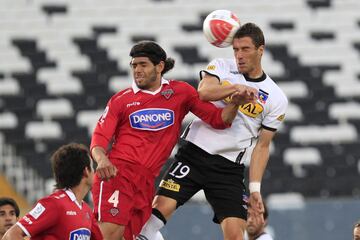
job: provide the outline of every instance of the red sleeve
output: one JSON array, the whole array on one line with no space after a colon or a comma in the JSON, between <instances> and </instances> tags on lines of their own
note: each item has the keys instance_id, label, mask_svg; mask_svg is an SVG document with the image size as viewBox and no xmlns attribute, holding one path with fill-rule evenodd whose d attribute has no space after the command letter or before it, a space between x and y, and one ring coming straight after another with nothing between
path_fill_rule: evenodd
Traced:
<instances>
[{"instance_id":1,"label":"red sleeve","mask_svg":"<svg viewBox=\"0 0 360 240\"><path fill-rule=\"evenodd\" d=\"M119 108L116 103L115 105L114 103L116 99L116 97L112 97L114 98L111 98L106 107L102 115L99 119L96 126L92 136L90 149L90 153L91 151L95 146L99 146L107 150L108 145L112 138L115 132L118 122Z\"/></svg>"},{"instance_id":2,"label":"red sleeve","mask_svg":"<svg viewBox=\"0 0 360 240\"><path fill-rule=\"evenodd\" d=\"M58 217L58 213L57 206L52 198L44 198L39 201L34 208L21 219L19 220L18 224L26 234L32 236L37 235L44 232L48 229L56 225Z\"/></svg>"},{"instance_id":3,"label":"red sleeve","mask_svg":"<svg viewBox=\"0 0 360 240\"><path fill-rule=\"evenodd\" d=\"M103 238L101 231L97 222L94 216L92 218L91 236L91 240L102 240Z\"/></svg>"},{"instance_id":4,"label":"red sleeve","mask_svg":"<svg viewBox=\"0 0 360 240\"><path fill-rule=\"evenodd\" d=\"M221 116L222 112L222 108L218 108L213 104L212 103L200 100L200 99L197 92L193 87L189 85L187 91L190 96L189 104L190 106L190 111L205 122L212 126L213 128L218 129L223 129L227 128L231 126L231 124L227 124L223 121Z\"/></svg>"}]
</instances>

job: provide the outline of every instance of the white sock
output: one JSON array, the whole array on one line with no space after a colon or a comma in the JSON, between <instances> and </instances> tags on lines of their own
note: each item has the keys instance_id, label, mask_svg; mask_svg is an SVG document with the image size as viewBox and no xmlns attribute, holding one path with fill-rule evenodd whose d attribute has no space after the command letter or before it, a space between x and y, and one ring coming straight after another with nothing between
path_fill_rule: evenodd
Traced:
<instances>
[{"instance_id":1,"label":"white sock","mask_svg":"<svg viewBox=\"0 0 360 240\"><path fill-rule=\"evenodd\" d=\"M147 222L146 222L141 231L137 239L142 240L163 240L162 234L161 234L159 230L164 226L164 222L157 217L156 217L153 213Z\"/></svg>"},{"instance_id":2,"label":"white sock","mask_svg":"<svg viewBox=\"0 0 360 240\"><path fill-rule=\"evenodd\" d=\"M160 231L159 230L156 234L156 240L164 240L164 239Z\"/></svg>"}]
</instances>

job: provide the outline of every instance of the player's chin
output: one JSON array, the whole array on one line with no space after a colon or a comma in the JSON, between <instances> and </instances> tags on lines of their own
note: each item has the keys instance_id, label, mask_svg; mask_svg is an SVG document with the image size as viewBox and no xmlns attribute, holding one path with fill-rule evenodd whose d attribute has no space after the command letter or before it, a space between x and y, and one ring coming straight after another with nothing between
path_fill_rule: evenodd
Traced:
<instances>
[{"instance_id":1,"label":"player's chin","mask_svg":"<svg viewBox=\"0 0 360 240\"><path fill-rule=\"evenodd\" d=\"M245 64L239 64L238 67L238 71L243 74L247 74L248 73L248 69Z\"/></svg>"},{"instance_id":2,"label":"player's chin","mask_svg":"<svg viewBox=\"0 0 360 240\"><path fill-rule=\"evenodd\" d=\"M249 234L253 235L256 231L256 229L254 227L250 226L248 226L246 230Z\"/></svg>"}]
</instances>

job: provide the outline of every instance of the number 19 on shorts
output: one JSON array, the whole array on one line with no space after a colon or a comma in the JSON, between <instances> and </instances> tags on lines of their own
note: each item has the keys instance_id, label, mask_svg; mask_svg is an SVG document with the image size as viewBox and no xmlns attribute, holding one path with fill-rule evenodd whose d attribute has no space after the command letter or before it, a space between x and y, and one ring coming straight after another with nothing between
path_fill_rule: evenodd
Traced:
<instances>
[{"instance_id":1,"label":"number 19 on shorts","mask_svg":"<svg viewBox=\"0 0 360 240\"><path fill-rule=\"evenodd\" d=\"M186 165L185 165L181 162L177 162L177 165L175 167L169 174L174 177L178 178L182 178L186 176L190 171L190 167Z\"/></svg>"}]
</instances>

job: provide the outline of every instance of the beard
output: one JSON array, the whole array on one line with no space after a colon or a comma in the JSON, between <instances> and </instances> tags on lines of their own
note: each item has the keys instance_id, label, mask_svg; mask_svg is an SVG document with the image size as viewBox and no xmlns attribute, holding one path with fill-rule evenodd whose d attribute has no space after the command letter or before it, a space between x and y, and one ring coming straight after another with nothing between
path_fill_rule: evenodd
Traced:
<instances>
[{"instance_id":1,"label":"beard","mask_svg":"<svg viewBox=\"0 0 360 240\"><path fill-rule=\"evenodd\" d=\"M148 76L144 76L144 79L141 81L140 82L136 81L135 82L138 88L142 89L143 90L147 90L151 88L157 80L157 76L156 74L155 67L150 73Z\"/></svg>"}]
</instances>

